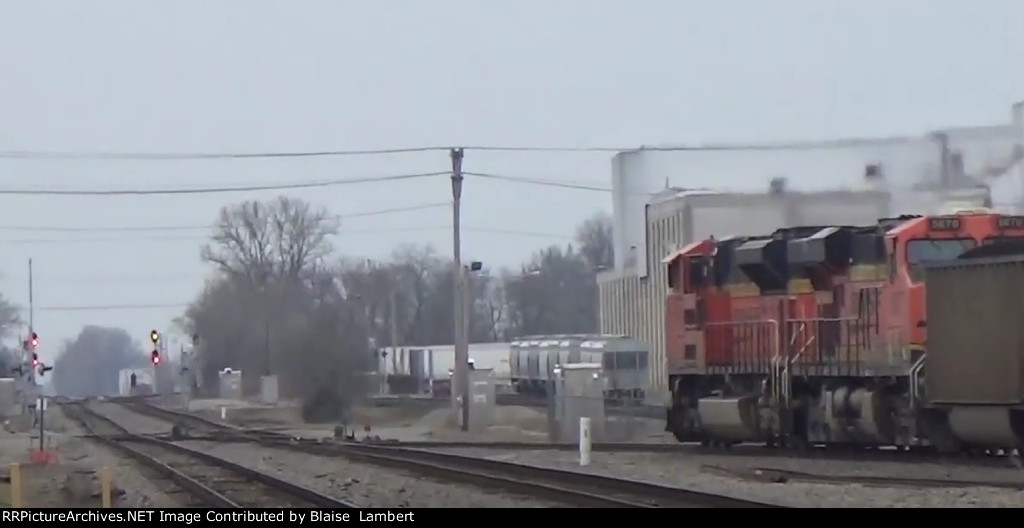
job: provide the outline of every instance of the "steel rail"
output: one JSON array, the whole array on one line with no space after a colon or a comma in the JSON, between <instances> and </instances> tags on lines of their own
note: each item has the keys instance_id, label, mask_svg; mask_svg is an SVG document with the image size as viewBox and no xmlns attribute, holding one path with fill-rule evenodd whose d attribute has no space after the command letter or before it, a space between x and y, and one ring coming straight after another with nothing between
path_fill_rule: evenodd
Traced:
<instances>
[{"instance_id":1,"label":"steel rail","mask_svg":"<svg viewBox=\"0 0 1024 528\"><path fill-rule=\"evenodd\" d=\"M447 480L466 482L475 485L491 487L588 507L646 508L671 507L750 508L778 508L783 506L644 482L578 472L552 469L448 453L381 444L364 444L306 441L282 435L253 438L248 430L236 431L239 435L235 438L245 441L255 440L266 446L298 451L319 456L336 457L403 470L409 470ZM131 407L138 412L170 421L181 418L186 413L145 404ZM227 424L192 415L192 419L213 429L225 428Z\"/></svg>"},{"instance_id":2,"label":"steel rail","mask_svg":"<svg viewBox=\"0 0 1024 528\"><path fill-rule=\"evenodd\" d=\"M187 457L241 476L248 480L260 483L276 492L290 496L312 505L329 508L359 508L356 504L325 495L317 491L197 450L156 438L134 434L122 425L82 403L64 405L65 412L71 409L70 417L78 421L98 441L129 456L146 466L160 473L180 487L211 506L233 508L244 507L220 492L164 462L132 446L131 443L142 443L157 446L163 450ZM118 433L113 434L100 432L96 426L99 422Z\"/></svg>"},{"instance_id":3,"label":"steel rail","mask_svg":"<svg viewBox=\"0 0 1024 528\"><path fill-rule=\"evenodd\" d=\"M769 458L857 461L865 461L885 463L942 463L967 467L1008 467L1009 456L972 457L960 454L941 454L929 449L912 450L908 452L883 449L846 449L822 447L811 447L799 451L777 448L771 448L756 444L742 444L723 449L714 449L692 444L677 443L671 444L605 442L592 444L593 452L609 452L664 453L696 456L709 455L725 457L731 456ZM286 438L290 435L267 429L246 429L182 411L162 407L151 402L137 400L132 405L142 412L154 417L170 420L174 417L196 424L218 436L203 438L210 441L229 442L261 442L269 439ZM357 441L358 445L378 445L424 449L491 449L505 451L578 451L578 443L435 441L398 441L365 439ZM292 439L297 443L323 443L313 439ZM239 436L242 431L247 432L251 437ZM232 431L236 434L223 434Z\"/></svg>"},{"instance_id":4,"label":"steel rail","mask_svg":"<svg viewBox=\"0 0 1024 528\"><path fill-rule=\"evenodd\" d=\"M623 478L488 459L451 453L400 447L356 445L323 445L307 444L299 448L308 451L352 457L363 457L371 461L397 460L408 465L439 465L446 468L501 475L516 481L529 481L535 483L543 483L598 493L605 496L626 496L649 507L724 508L783 508L784 506L711 493Z\"/></svg>"},{"instance_id":5,"label":"steel rail","mask_svg":"<svg viewBox=\"0 0 1024 528\"><path fill-rule=\"evenodd\" d=\"M959 488L986 487L1017 490L1024 490L1024 482L918 478L913 478L861 475L825 474L810 473L774 468L728 468L712 465L702 465L702 470L710 473L759 482L778 483L792 481L838 485L853 484L876 487L905 487L917 489L926 488Z\"/></svg>"}]
</instances>

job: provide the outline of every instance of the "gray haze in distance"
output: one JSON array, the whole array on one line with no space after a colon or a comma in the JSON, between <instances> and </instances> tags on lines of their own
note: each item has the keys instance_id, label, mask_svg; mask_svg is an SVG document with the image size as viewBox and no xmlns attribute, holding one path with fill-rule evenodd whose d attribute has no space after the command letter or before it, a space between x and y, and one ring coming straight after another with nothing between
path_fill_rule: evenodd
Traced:
<instances>
[{"instance_id":1,"label":"gray haze in distance","mask_svg":"<svg viewBox=\"0 0 1024 528\"><path fill-rule=\"evenodd\" d=\"M428 145L632 146L646 143L813 138L923 132L931 127L1005 122L1006 107L1024 94L1023 1L937 2L933 0L868 1L488 0L357 2L297 0L23 1L0 5L0 106L0 150L91 151L270 151L379 148ZM190 302L200 287L205 270L198 257L204 231L141 233L52 233L6 230L0 233L0 290L18 304L27 304L26 258L35 258L38 307ZM319 159L181 161L0 160L0 185L11 188L158 188L297 181L446 170L446 153ZM567 241L575 225L594 210L610 208L609 194L493 181L468 181L465 193L466 226L526 232L516 235L466 232L464 253L494 264L513 266L538 247ZM140 197L0 196L1 226L129 227L209 224L224 203L276 195L259 193ZM450 253L449 210L437 209L347 220L336 243L343 253L382 258L400 242L432 242L445 254ZM609 185L609 154L467 153L466 170ZM445 178L288 192L343 214L446 201L451 194ZM55 356L59 342L76 335L83 324L124 327L141 341L151 327L165 328L181 309L36 312L44 359Z\"/></svg>"}]
</instances>

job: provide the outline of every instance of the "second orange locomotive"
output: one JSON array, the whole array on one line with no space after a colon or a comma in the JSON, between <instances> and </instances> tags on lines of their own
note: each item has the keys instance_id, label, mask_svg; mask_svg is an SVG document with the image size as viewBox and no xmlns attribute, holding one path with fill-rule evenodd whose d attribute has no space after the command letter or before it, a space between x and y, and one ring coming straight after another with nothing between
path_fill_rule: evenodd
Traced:
<instances>
[{"instance_id":1,"label":"second orange locomotive","mask_svg":"<svg viewBox=\"0 0 1024 528\"><path fill-rule=\"evenodd\" d=\"M1024 217L1006 216L982 210L932 217L906 216L881 220L872 226L818 226L781 229L769 235L700 241L665 258L672 292L667 301L667 362L673 399L666 426L679 440L726 445L757 440L772 445L840 444L913 446L928 445L929 414L918 410L925 405L924 382L926 339L924 264L953 260L975 247L1011 239L1024 239Z\"/></svg>"}]
</instances>

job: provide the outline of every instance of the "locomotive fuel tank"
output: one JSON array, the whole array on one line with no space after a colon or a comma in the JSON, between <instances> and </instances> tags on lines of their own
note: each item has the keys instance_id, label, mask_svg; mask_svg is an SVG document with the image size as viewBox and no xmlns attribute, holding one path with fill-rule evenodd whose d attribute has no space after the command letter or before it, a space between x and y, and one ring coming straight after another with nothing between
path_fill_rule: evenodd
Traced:
<instances>
[{"instance_id":1,"label":"locomotive fuel tank","mask_svg":"<svg viewBox=\"0 0 1024 528\"><path fill-rule=\"evenodd\" d=\"M984 256L999 253L993 246L985 246L964 254L961 259L928 265L926 275L927 351L924 383L926 398L935 415L965 447L1006 448L1024 445L1024 298L1024 255Z\"/></svg>"},{"instance_id":2,"label":"locomotive fuel tank","mask_svg":"<svg viewBox=\"0 0 1024 528\"><path fill-rule=\"evenodd\" d=\"M760 396L750 395L742 397L722 398L701 398L698 402L698 411L700 419L700 425L708 438L733 442L757 441L765 439L767 432L767 427L771 420L770 413L761 413Z\"/></svg>"}]
</instances>

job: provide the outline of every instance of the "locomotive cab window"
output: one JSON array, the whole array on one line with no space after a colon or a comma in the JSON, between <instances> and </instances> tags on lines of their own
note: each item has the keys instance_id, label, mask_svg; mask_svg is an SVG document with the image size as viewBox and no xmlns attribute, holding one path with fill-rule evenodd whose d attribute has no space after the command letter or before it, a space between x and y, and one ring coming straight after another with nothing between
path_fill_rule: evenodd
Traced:
<instances>
[{"instance_id":1,"label":"locomotive cab window","mask_svg":"<svg viewBox=\"0 0 1024 528\"><path fill-rule=\"evenodd\" d=\"M710 276L709 261L703 257L690 257L688 260L688 265L684 289L685 293L693 293L698 289L708 286Z\"/></svg>"},{"instance_id":2,"label":"locomotive cab window","mask_svg":"<svg viewBox=\"0 0 1024 528\"><path fill-rule=\"evenodd\" d=\"M908 241L906 247L906 258L912 280L919 283L924 277L922 265L929 262L941 262L954 260L967 251L974 248L976 244L975 239L965 238L955 239L913 239Z\"/></svg>"}]
</instances>

